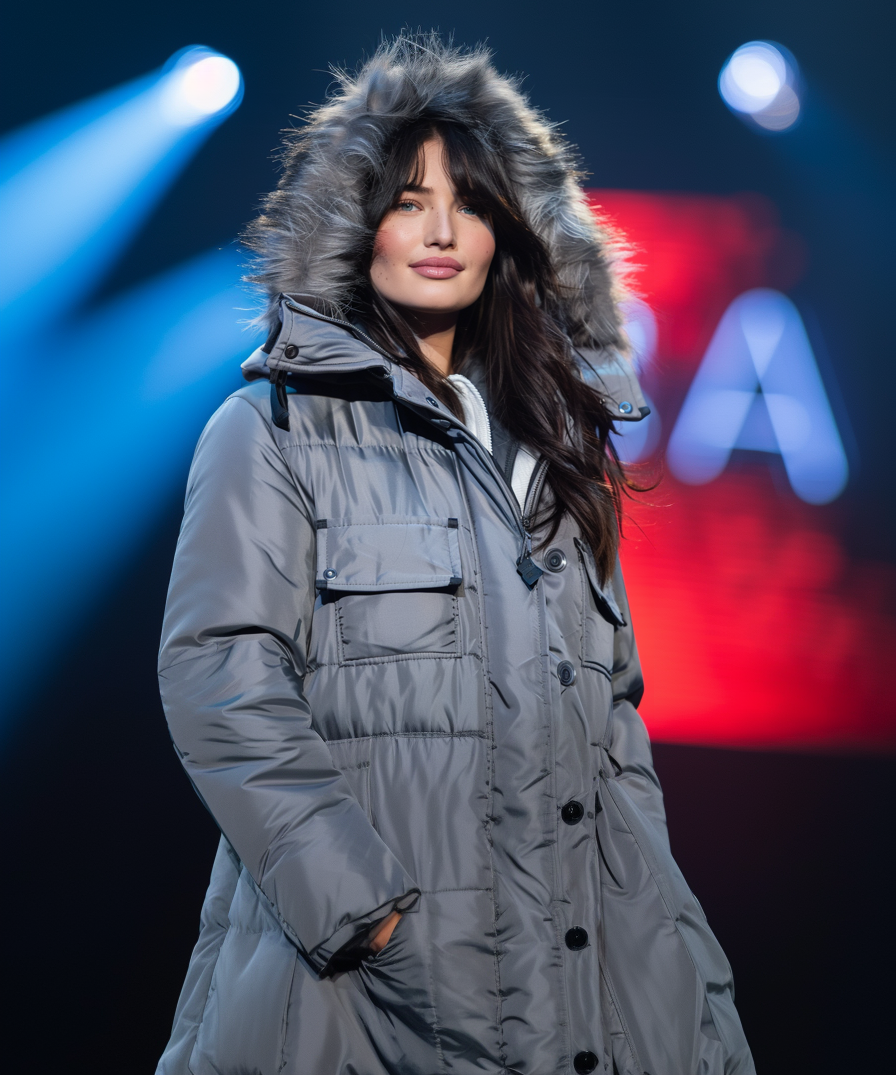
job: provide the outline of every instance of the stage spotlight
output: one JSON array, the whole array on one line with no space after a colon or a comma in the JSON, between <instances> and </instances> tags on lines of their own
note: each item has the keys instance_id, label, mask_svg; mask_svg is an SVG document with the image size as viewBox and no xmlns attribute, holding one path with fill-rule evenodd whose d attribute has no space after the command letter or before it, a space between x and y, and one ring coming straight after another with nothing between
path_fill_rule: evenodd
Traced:
<instances>
[{"instance_id":1,"label":"stage spotlight","mask_svg":"<svg viewBox=\"0 0 896 1075\"><path fill-rule=\"evenodd\" d=\"M780 132L791 128L799 117L800 109L798 68L792 54L781 45L765 41L752 41L741 46L729 57L719 76L719 91L727 106L745 122L771 132Z\"/></svg>"},{"instance_id":2,"label":"stage spotlight","mask_svg":"<svg viewBox=\"0 0 896 1075\"><path fill-rule=\"evenodd\" d=\"M0 361L13 361L38 316L45 319L46 296L52 293L55 318L77 305L105 273L205 139L241 102L242 80L235 62L205 47L191 46L176 53L161 70L68 108L0 139L0 226L6 256L0 264Z\"/></svg>"},{"instance_id":3,"label":"stage spotlight","mask_svg":"<svg viewBox=\"0 0 896 1075\"><path fill-rule=\"evenodd\" d=\"M186 127L203 122L214 116L220 117L236 108L242 98L242 81L239 69L231 59L202 47L190 47L177 54L170 64L169 72L160 85L162 111L173 124Z\"/></svg>"}]
</instances>

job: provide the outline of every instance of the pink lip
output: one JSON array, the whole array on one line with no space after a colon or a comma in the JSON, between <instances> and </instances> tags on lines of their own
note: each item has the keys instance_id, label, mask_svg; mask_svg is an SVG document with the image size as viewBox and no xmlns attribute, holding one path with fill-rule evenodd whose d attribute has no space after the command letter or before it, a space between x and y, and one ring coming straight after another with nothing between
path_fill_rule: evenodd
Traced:
<instances>
[{"instance_id":1,"label":"pink lip","mask_svg":"<svg viewBox=\"0 0 896 1075\"><path fill-rule=\"evenodd\" d=\"M463 266L452 258L432 257L413 263L409 266L421 275L433 279L446 279L455 276L463 270Z\"/></svg>"}]
</instances>

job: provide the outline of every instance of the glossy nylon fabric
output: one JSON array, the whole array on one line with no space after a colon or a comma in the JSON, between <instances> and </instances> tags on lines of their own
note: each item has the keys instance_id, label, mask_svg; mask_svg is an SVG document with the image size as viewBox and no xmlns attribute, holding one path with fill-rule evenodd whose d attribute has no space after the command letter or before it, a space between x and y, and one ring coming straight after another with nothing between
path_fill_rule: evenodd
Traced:
<instances>
[{"instance_id":1,"label":"glossy nylon fabric","mask_svg":"<svg viewBox=\"0 0 896 1075\"><path fill-rule=\"evenodd\" d=\"M283 302L283 329L270 354L254 356L249 375L287 371L289 431L273 425L270 384L259 380L229 398L205 428L193 462L165 617L159 680L171 735L188 775L223 832L196 945L158 1075L436 1075L570 1075L592 1060L607 1075L738 1075L755 1071L734 1006L730 968L669 852L661 794L638 706L643 687L621 575L602 590L587 546L570 520L549 545L566 559L562 570L546 570L530 590L517 571L523 537L519 506L482 445L409 375L344 328L295 303ZM406 910L386 947L375 956L363 945L371 929L396 907ZM607 385L640 405L637 385L610 364ZM581 820L567 825L560 812L570 802L581 803ZM569 948L566 933L584 930L584 946Z\"/></svg>"}]
</instances>

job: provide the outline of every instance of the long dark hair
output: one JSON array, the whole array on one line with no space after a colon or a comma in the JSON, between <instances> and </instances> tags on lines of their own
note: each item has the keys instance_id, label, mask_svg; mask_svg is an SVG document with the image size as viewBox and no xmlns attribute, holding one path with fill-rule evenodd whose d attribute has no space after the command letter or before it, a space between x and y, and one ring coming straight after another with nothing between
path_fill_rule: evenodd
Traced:
<instances>
[{"instance_id":1,"label":"long dark hair","mask_svg":"<svg viewBox=\"0 0 896 1075\"><path fill-rule=\"evenodd\" d=\"M612 419L598 392L585 381L562 321L559 285L547 248L526 222L500 159L476 134L459 122L441 117L425 117L398 128L382 159L365 176L365 206L371 237L388 211L398 203L407 187L422 182L422 145L435 136L443 142L445 167L459 196L489 220L495 232L496 250L483 293L476 303L459 315L452 358L453 370L459 373L473 356L483 364L493 415L520 443L547 460L551 496L530 527L544 530L540 545L554 538L564 513L574 517L593 551L602 581L612 575L619 541L623 489L635 487L624 471L611 440ZM363 321L367 332L416 376L459 417L463 417L459 401L449 382L423 357L413 331L398 309L375 290L368 278L373 252L373 238L369 247L359 253L367 282L353 295L353 313Z\"/></svg>"}]
</instances>

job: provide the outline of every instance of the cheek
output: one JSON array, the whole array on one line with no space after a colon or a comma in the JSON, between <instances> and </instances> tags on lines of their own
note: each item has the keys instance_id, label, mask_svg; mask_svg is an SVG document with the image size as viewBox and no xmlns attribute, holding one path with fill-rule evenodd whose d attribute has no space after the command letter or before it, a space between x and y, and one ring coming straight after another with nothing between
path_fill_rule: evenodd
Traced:
<instances>
[{"instance_id":1,"label":"cheek","mask_svg":"<svg viewBox=\"0 0 896 1075\"><path fill-rule=\"evenodd\" d=\"M476 237L471 252L475 259L480 276L486 277L495 252L496 246L494 237L490 231L483 229Z\"/></svg>"},{"instance_id":2,"label":"cheek","mask_svg":"<svg viewBox=\"0 0 896 1075\"><path fill-rule=\"evenodd\" d=\"M415 240L407 233L408 229L393 224L381 226L376 235L373 252L373 263L379 262L380 266L384 268L389 267L391 263L406 261L414 246Z\"/></svg>"}]
</instances>

